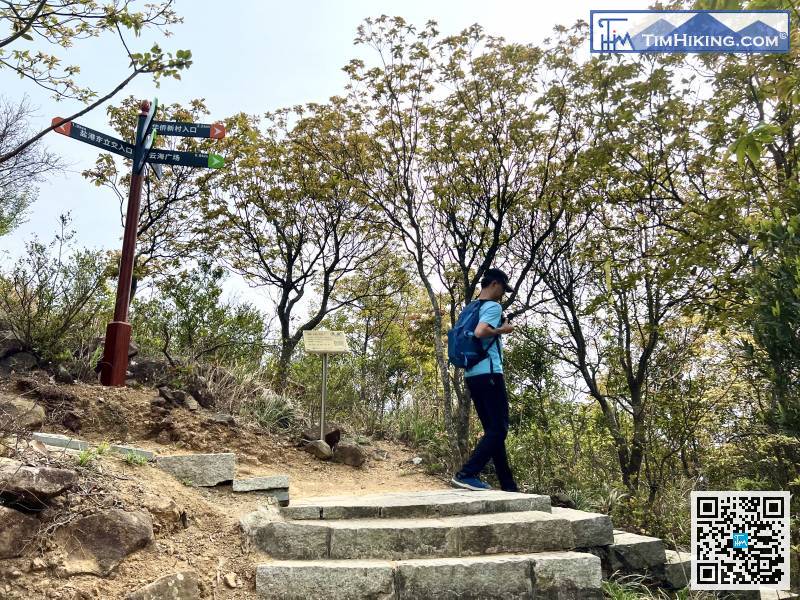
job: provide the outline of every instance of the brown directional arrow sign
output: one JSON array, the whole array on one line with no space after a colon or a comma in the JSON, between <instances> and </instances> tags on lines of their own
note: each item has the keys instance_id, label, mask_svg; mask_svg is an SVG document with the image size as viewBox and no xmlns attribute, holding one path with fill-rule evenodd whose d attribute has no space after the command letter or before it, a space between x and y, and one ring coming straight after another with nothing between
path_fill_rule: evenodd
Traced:
<instances>
[{"instance_id":1,"label":"brown directional arrow sign","mask_svg":"<svg viewBox=\"0 0 800 600\"><path fill-rule=\"evenodd\" d=\"M225 137L226 131L224 125L220 123L208 124L181 122L159 121L155 121L152 126L160 135L220 139Z\"/></svg>"},{"instance_id":2,"label":"brown directional arrow sign","mask_svg":"<svg viewBox=\"0 0 800 600\"><path fill-rule=\"evenodd\" d=\"M154 149L150 153L146 163L155 164L164 164L176 166L186 166L212 168L221 168L224 164L224 159L221 155L210 153L186 152L170 150Z\"/></svg>"},{"instance_id":3,"label":"brown directional arrow sign","mask_svg":"<svg viewBox=\"0 0 800 600\"><path fill-rule=\"evenodd\" d=\"M59 125L53 130L61 134L95 146L107 151L112 152L131 159L134 157L134 146L127 142L107 135L92 129L73 122L65 121L59 117L52 119L52 125Z\"/></svg>"}]
</instances>

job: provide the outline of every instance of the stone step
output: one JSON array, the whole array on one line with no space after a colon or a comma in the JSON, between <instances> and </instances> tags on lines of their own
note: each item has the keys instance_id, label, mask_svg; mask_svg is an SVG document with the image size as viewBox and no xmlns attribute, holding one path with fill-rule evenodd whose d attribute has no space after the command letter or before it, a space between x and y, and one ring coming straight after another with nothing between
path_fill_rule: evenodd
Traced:
<instances>
[{"instance_id":1,"label":"stone step","mask_svg":"<svg viewBox=\"0 0 800 600\"><path fill-rule=\"evenodd\" d=\"M610 516L599 513L587 512L568 508L552 507L552 515L567 519L571 525L576 548L589 548L614 544L613 525Z\"/></svg>"},{"instance_id":2,"label":"stone step","mask_svg":"<svg viewBox=\"0 0 800 600\"><path fill-rule=\"evenodd\" d=\"M684 552L680 552L672 550L665 550L666 559L660 579L667 588L678 589L688 586L691 575L691 554Z\"/></svg>"},{"instance_id":3,"label":"stone step","mask_svg":"<svg viewBox=\"0 0 800 600\"><path fill-rule=\"evenodd\" d=\"M286 600L443 600L471 599L492 600L517 600L538 598L599 600L602 596L600 559L592 554L572 552L544 552L530 554L424 559L396 561L364 560L278 561L258 565L256 571L256 590L258 597L267 600L279 599Z\"/></svg>"},{"instance_id":4,"label":"stone step","mask_svg":"<svg viewBox=\"0 0 800 600\"><path fill-rule=\"evenodd\" d=\"M550 496L505 492L494 490L477 492L472 490L444 490L367 495L363 496L339 496L308 498L295 502L290 506L282 509L282 514L287 518L297 520L380 518L417 518L505 512L516 512L530 510L550 512Z\"/></svg>"},{"instance_id":5,"label":"stone step","mask_svg":"<svg viewBox=\"0 0 800 600\"><path fill-rule=\"evenodd\" d=\"M657 575L663 570L663 566L667 561L665 548L662 539L630 533L619 530L614 530L614 541L612 545L598 549L603 562L604 572L608 575L618 572L624 573L649 574L653 573Z\"/></svg>"},{"instance_id":6,"label":"stone step","mask_svg":"<svg viewBox=\"0 0 800 600\"><path fill-rule=\"evenodd\" d=\"M273 521L253 525L245 515L242 520L242 528L257 547L277 559L377 559L398 560L416 558L470 556L520 552L525 553L574 549L576 547L572 523L569 519L541 511L527 511L415 519L368 519ZM597 546L606 543L605 534L602 530L594 541L588 537L582 542Z\"/></svg>"}]
</instances>

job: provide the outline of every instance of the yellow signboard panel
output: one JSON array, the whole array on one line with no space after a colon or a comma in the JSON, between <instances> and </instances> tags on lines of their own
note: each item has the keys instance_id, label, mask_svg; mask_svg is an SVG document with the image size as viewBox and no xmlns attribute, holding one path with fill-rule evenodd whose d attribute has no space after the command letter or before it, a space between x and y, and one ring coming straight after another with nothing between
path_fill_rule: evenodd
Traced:
<instances>
[{"instance_id":1,"label":"yellow signboard panel","mask_svg":"<svg viewBox=\"0 0 800 600\"><path fill-rule=\"evenodd\" d=\"M348 353L349 349L345 333L340 331L317 330L303 331L303 340L305 349L307 353L322 354L337 354Z\"/></svg>"}]
</instances>

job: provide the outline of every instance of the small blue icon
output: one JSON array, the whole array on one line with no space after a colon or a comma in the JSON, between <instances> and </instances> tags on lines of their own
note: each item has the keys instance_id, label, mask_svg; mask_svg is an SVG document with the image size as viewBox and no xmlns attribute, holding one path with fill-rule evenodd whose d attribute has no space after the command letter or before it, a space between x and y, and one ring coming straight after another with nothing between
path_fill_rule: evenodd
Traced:
<instances>
[{"instance_id":1,"label":"small blue icon","mask_svg":"<svg viewBox=\"0 0 800 600\"><path fill-rule=\"evenodd\" d=\"M748 545L748 533L734 533L732 537L733 537L733 548L747 549Z\"/></svg>"}]
</instances>

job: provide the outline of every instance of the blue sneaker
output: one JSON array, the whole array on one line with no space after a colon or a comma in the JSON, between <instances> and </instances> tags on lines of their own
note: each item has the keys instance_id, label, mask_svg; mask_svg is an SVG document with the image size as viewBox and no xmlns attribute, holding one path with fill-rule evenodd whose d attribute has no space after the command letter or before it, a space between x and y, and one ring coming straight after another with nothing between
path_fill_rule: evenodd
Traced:
<instances>
[{"instance_id":1,"label":"blue sneaker","mask_svg":"<svg viewBox=\"0 0 800 600\"><path fill-rule=\"evenodd\" d=\"M451 483L455 486L470 490L476 491L491 490L492 488L490 485L483 482L476 477L464 477L456 475L451 479Z\"/></svg>"}]
</instances>

